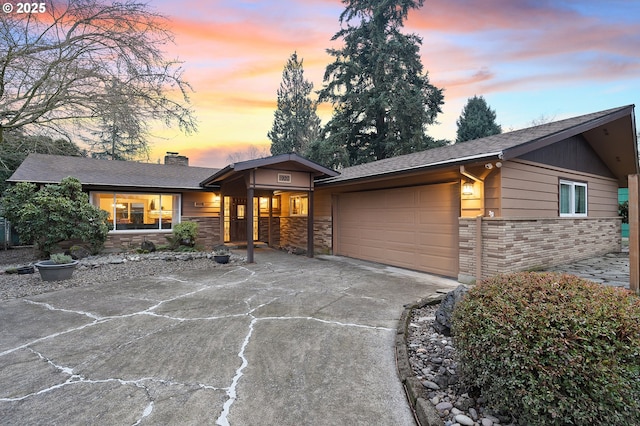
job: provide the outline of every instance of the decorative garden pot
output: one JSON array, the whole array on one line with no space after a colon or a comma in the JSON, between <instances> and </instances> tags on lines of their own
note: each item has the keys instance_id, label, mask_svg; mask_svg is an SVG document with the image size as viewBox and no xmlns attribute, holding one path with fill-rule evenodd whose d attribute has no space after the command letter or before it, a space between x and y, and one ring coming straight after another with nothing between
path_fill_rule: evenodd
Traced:
<instances>
[{"instance_id":1,"label":"decorative garden pot","mask_svg":"<svg viewBox=\"0 0 640 426\"><path fill-rule=\"evenodd\" d=\"M221 264L225 264L229 262L230 255L229 254L225 254L219 255L215 254L217 255L214 255L214 259L217 263Z\"/></svg>"},{"instance_id":2,"label":"decorative garden pot","mask_svg":"<svg viewBox=\"0 0 640 426\"><path fill-rule=\"evenodd\" d=\"M37 267L43 281L57 281L69 279L72 277L73 272L78 263L77 259L70 263L58 264L50 260L37 262L35 265Z\"/></svg>"}]
</instances>

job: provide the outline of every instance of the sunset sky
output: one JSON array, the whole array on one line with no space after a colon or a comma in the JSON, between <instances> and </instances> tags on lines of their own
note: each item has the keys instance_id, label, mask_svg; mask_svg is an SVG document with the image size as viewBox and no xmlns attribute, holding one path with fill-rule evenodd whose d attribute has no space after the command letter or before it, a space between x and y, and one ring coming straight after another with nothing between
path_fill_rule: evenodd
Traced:
<instances>
[{"instance_id":1,"label":"sunset sky","mask_svg":"<svg viewBox=\"0 0 640 426\"><path fill-rule=\"evenodd\" d=\"M633 0L553 0L426 0L423 7L410 13L404 32L417 34L424 40L421 49L422 62L432 84L445 89L445 102L437 124L428 128L428 135L455 140L456 120L469 97L483 95L505 131L526 127L539 118L558 119L640 102L640 2ZM284 64L295 50L303 60L305 77L314 84L314 91L322 87L325 68L332 58L326 54L327 47L342 45L340 41L332 42L331 38L340 28L338 19L345 6L338 0L150 0L150 6L156 11L169 17L176 44L168 48L168 56L184 61L184 76L195 89L190 98L199 123L199 132L188 137L172 129L163 129L153 143L151 161L158 161L166 151L177 151L189 157L191 166L224 167L232 152L246 152L251 145L268 151L270 144L267 133L271 128ZM331 105L322 105L318 112L325 124L331 116Z\"/></svg>"}]
</instances>

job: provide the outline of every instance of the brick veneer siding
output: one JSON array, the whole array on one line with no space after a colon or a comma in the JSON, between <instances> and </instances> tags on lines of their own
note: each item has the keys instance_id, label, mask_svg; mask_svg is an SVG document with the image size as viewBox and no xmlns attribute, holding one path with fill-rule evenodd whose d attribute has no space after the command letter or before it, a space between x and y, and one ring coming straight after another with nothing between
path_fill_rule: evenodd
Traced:
<instances>
[{"instance_id":1,"label":"brick veneer siding","mask_svg":"<svg viewBox=\"0 0 640 426\"><path fill-rule=\"evenodd\" d=\"M307 250L307 217L280 217L280 246L285 247L290 246L299 248L303 250ZM314 253L330 253L332 248L332 221L330 216L324 217L324 216L314 218Z\"/></svg>"},{"instance_id":2,"label":"brick veneer siding","mask_svg":"<svg viewBox=\"0 0 640 426\"><path fill-rule=\"evenodd\" d=\"M572 218L526 219L482 218L482 279L496 274L551 267L621 250L621 218ZM476 270L476 219L459 218L459 280L463 282L471 282L475 280Z\"/></svg>"},{"instance_id":3,"label":"brick veneer siding","mask_svg":"<svg viewBox=\"0 0 640 426\"><path fill-rule=\"evenodd\" d=\"M280 246L284 247L291 246L306 250L307 244L307 217L280 217Z\"/></svg>"},{"instance_id":4,"label":"brick veneer siding","mask_svg":"<svg viewBox=\"0 0 640 426\"><path fill-rule=\"evenodd\" d=\"M166 236L171 236L171 232L166 231L155 233L151 232L131 233L133 232L121 233L109 233L104 247L105 251L124 250L139 248L142 242L146 240L152 242L157 245L164 245L168 243ZM197 244L206 250L211 250L213 246L221 244L219 218L217 217L183 217L181 221L192 221L198 223L199 226L197 240Z\"/></svg>"},{"instance_id":5,"label":"brick veneer siding","mask_svg":"<svg viewBox=\"0 0 640 426\"><path fill-rule=\"evenodd\" d=\"M271 217L271 234L272 240L270 245L273 247L280 247L280 217ZM268 230L269 217L259 217L259 240L263 242L268 242L269 238L268 239L269 228Z\"/></svg>"},{"instance_id":6,"label":"brick veneer siding","mask_svg":"<svg viewBox=\"0 0 640 426\"><path fill-rule=\"evenodd\" d=\"M198 223L198 234L196 240L196 244L206 250L212 250L213 247L223 243L220 232L220 217L182 217L182 221L190 221Z\"/></svg>"}]
</instances>

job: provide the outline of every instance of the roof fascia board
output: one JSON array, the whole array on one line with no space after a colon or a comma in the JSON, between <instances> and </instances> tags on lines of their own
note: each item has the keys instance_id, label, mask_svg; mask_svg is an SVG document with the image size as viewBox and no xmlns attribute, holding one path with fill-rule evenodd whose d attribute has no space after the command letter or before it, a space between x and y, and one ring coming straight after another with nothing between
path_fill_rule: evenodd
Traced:
<instances>
[{"instance_id":1,"label":"roof fascia board","mask_svg":"<svg viewBox=\"0 0 640 426\"><path fill-rule=\"evenodd\" d=\"M504 160L512 159L561 141L568 138L624 117L630 114L633 116L633 104L606 115L572 127L547 136L503 150Z\"/></svg>"},{"instance_id":2,"label":"roof fascia board","mask_svg":"<svg viewBox=\"0 0 640 426\"><path fill-rule=\"evenodd\" d=\"M631 105L631 123L632 129L631 129L634 141L633 146L634 152L634 156L637 160L635 163L636 169L635 173L637 174L640 173L640 165L638 160L640 160L638 149L638 141L637 136L638 136L635 118L635 105Z\"/></svg>"},{"instance_id":3,"label":"roof fascia board","mask_svg":"<svg viewBox=\"0 0 640 426\"><path fill-rule=\"evenodd\" d=\"M271 157L246 161L234 164L233 167L235 171L242 171L257 168L274 165L288 161L299 163L317 174L324 174L330 176L337 176L339 173L302 157L293 153L291 154L283 154Z\"/></svg>"},{"instance_id":4,"label":"roof fascia board","mask_svg":"<svg viewBox=\"0 0 640 426\"><path fill-rule=\"evenodd\" d=\"M473 155L474 156L461 157L453 159L440 161L438 162L415 166L389 171L348 179L333 181L328 178L316 181L316 186L322 186L337 185L355 181L371 179L416 171L425 170L438 167L466 163L482 159L490 159L494 158L502 160L503 156L502 150L490 153Z\"/></svg>"}]
</instances>

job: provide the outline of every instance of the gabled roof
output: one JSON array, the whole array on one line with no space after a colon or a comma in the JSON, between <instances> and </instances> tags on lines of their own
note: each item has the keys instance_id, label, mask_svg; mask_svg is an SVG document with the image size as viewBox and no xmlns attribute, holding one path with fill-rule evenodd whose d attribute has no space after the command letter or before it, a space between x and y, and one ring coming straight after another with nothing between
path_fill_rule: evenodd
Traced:
<instances>
[{"instance_id":1,"label":"gabled roof","mask_svg":"<svg viewBox=\"0 0 640 426\"><path fill-rule=\"evenodd\" d=\"M328 185L369 178L447 166L453 166L495 159L509 160L578 134L590 134L586 138L610 169L621 179L629 174L638 173L637 152L633 105L629 105L510 132L419 152L376 161L342 169L339 176L321 180L316 185ZM601 134L589 133L594 129L610 124L616 122L616 148L610 140L603 139ZM614 154L614 148L618 150L618 154Z\"/></svg>"},{"instance_id":2,"label":"gabled roof","mask_svg":"<svg viewBox=\"0 0 640 426\"><path fill-rule=\"evenodd\" d=\"M58 183L66 177L71 176L78 178L83 185L98 187L147 188L172 190L187 189L202 189L198 183L217 172L219 169L173 165L142 163L127 161L114 161L89 158L39 154L30 154L9 179L8 182L32 182L40 184Z\"/></svg>"},{"instance_id":3,"label":"gabled roof","mask_svg":"<svg viewBox=\"0 0 640 426\"><path fill-rule=\"evenodd\" d=\"M292 171L299 171L310 172L314 177L324 176L333 177L338 175L338 172L311 161L294 153L284 154L263 158L234 163L227 166L201 182L202 186L210 185L223 180L237 173L258 168L274 169Z\"/></svg>"}]
</instances>

